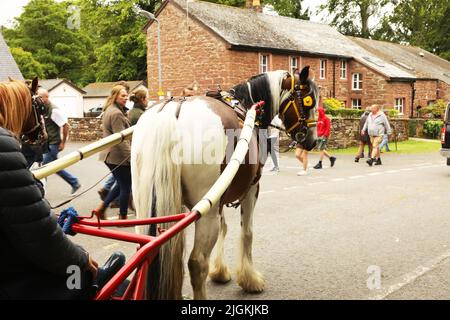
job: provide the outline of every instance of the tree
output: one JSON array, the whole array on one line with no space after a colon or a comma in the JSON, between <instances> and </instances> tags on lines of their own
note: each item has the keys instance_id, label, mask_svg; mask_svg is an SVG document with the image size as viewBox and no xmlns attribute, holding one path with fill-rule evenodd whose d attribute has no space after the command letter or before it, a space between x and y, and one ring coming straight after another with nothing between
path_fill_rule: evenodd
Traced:
<instances>
[{"instance_id":1,"label":"tree","mask_svg":"<svg viewBox=\"0 0 450 320\"><path fill-rule=\"evenodd\" d=\"M266 4L271 4L274 8L274 9L279 15L284 16L308 20L310 19L309 14L309 9L302 10L302 0L267 0L263 2Z\"/></svg>"},{"instance_id":2,"label":"tree","mask_svg":"<svg viewBox=\"0 0 450 320\"><path fill-rule=\"evenodd\" d=\"M44 78L44 67L37 61L33 58L32 53L25 51L20 47L18 48L10 48L11 53L19 67L20 70L25 79L31 79L36 76L40 78Z\"/></svg>"},{"instance_id":3,"label":"tree","mask_svg":"<svg viewBox=\"0 0 450 320\"><path fill-rule=\"evenodd\" d=\"M108 0L79 0L75 3L81 8L81 32L91 38L94 44L94 60L91 66L90 76L97 81L142 80L146 78L147 71L146 68L146 37L142 30L146 23L146 19L138 15L135 10L136 5L145 10L154 12L161 2L159 1L148 1L136 0L130 1Z\"/></svg>"},{"instance_id":4,"label":"tree","mask_svg":"<svg viewBox=\"0 0 450 320\"><path fill-rule=\"evenodd\" d=\"M392 14L384 17L381 28L375 36L379 39L398 42L402 42L421 47L449 60L450 56L450 0L430 0L426 1L416 0L399 0Z\"/></svg>"},{"instance_id":5,"label":"tree","mask_svg":"<svg viewBox=\"0 0 450 320\"><path fill-rule=\"evenodd\" d=\"M369 18L375 16L380 13L381 9L385 7L390 1L386 0L327 0L326 4L320 6L320 10L326 10L331 14L332 18L331 24L338 27L338 30L342 33L346 35L359 36L365 38L369 38L372 32L369 27Z\"/></svg>"},{"instance_id":6,"label":"tree","mask_svg":"<svg viewBox=\"0 0 450 320\"><path fill-rule=\"evenodd\" d=\"M16 25L13 29L5 31L5 37L10 47L22 48L25 51L19 53L23 59L31 57L23 52L31 53L33 59L41 65L43 74L45 78L52 78L57 77L70 79L75 82L79 82L82 77L82 73L87 61L88 53L91 48L91 44L88 37L83 36L76 28L71 28L67 25L72 12L68 8L70 2L64 2L58 3L53 0L31 0L24 8L23 13L16 20ZM37 66L31 60L30 71ZM41 70L37 67L36 71Z\"/></svg>"}]
</instances>

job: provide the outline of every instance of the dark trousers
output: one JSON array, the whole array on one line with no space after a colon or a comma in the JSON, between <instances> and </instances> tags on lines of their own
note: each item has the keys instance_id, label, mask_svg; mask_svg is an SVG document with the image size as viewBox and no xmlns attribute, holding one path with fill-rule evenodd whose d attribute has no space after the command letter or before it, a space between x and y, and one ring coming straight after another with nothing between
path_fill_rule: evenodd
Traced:
<instances>
[{"instance_id":1,"label":"dark trousers","mask_svg":"<svg viewBox=\"0 0 450 320\"><path fill-rule=\"evenodd\" d=\"M111 202L119 196L120 210L120 215L127 215L128 211L128 207L129 199L131 191L131 170L130 166L119 166L107 163L105 163L111 171L116 180L116 183L112 190L110 191L104 201L105 207L108 207Z\"/></svg>"}]
</instances>

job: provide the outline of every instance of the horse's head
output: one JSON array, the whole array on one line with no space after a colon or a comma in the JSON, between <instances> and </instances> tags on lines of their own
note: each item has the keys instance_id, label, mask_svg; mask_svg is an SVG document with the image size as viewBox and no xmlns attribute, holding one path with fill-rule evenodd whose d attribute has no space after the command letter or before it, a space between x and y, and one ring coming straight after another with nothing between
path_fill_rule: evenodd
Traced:
<instances>
[{"instance_id":1,"label":"horse's head","mask_svg":"<svg viewBox=\"0 0 450 320\"><path fill-rule=\"evenodd\" d=\"M289 97L280 103L279 116L285 127L287 133L305 149L309 151L315 147L317 138L316 123L314 111L317 105L319 98L319 90L313 81L309 79L309 66L305 66L300 73L294 73L283 80L282 88L290 92Z\"/></svg>"},{"instance_id":2,"label":"horse's head","mask_svg":"<svg viewBox=\"0 0 450 320\"><path fill-rule=\"evenodd\" d=\"M28 86L29 94L31 99L32 111L29 118L25 120L23 128L21 138L22 142L33 145L36 144L42 144L47 138L47 133L45 127L44 116L46 111L46 107L44 102L41 97L37 95L38 85L38 79L36 76Z\"/></svg>"}]
</instances>

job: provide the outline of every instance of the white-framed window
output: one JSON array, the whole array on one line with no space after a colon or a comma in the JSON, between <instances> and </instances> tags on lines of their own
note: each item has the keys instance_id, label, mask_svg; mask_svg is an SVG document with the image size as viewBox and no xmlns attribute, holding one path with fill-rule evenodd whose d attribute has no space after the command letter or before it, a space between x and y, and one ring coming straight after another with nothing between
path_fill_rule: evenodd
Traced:
<instances>
[{"instance_id":1,"label":"white-framed window","mask_svg":"<svg viewBox=\"0 0 450 320\"><path fill-rule=\"evenodd\" d=\"M326 77L326 60L322 60L321 58L320 63L320 79L325 79Z\"/></svg>"},{"instance_id":2,"label":"white-framed window","mask_svg":"<svg viewBox=\"0 0 450 320\"><path fill-rule=\"evenodd\" d=\"M352 73L352 90L362 90L362 74L358 73L354 73L353 75Z\"/></svg>"},{"instance_id":3,"label":"white-framed window","mask_svg":"<svg viewBox=\"0 0 450 320\"><path fill-rule=\"evenodd\" d=\"M362 105L361 103L361 99L351 99L352 103L352 109L361 109Z\"/></svg>"},{"instance_id":4,"label":"white-framed window","mask_svg":"<svg viewBox=\"0 0 450 320\"><path fill-rule=\"evenodd\" d=\"M265 54L260 54L260 73L266 72L269 71L269 55Z\"/></svg>"},{"instance_id":5,"label":"white-framed window","mask_svg":"<svg viewBox=\"0 0 450 320\"><path fill-rule=\"evenodd\" d=\"M347 79L347 61L343 60L341 60L340 63L340 79Z\"/></svg>"},{"instance_id":6,"label":"white-framed window","mask_svg":"<svg viewBox=\"0 0 450 320\"><path fill-rule=\"evenodd\" d=\"M394 109L398 111L400 113L398 114L403 114L404 112L405 98L395 98L395 102Z\"/></svg>"},{"instance_id":7,"label":"white-framed window","mask_svg":"<svg viewBox=\"0 0 450 320\"><path fill-rule=\"evenodd\" d=\"M290 72L293 73L297 70L299 70L299 58L297 57L291 57L289 58L290 62Z\"/></svg>"}]
</instances>

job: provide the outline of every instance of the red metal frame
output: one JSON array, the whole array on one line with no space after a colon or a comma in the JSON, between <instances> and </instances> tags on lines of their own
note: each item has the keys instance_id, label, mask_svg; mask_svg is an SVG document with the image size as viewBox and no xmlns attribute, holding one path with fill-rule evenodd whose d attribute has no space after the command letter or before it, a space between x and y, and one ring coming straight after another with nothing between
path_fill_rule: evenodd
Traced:
<instances>
[{"instance_id":1,"label":"red metal frame","mask_svg":"<svg viewBox=\"0 0 450 320\"><path fill-rule=\"evenodd\" d=\"M158 248L188 226L193 222L200 218L200 213L196 211L169 216L135 220L115 221L97 220L99 221L89 221L90 217L81 217L78 223L73 224L72 232L112 239L139 244L138 250L129 260L95 296L95 300L106 300L110 299L119 300L141 300L145 298L145 288L147 280L147 274L149 267L158 253ZM159 235L154 237L145 235L141 235L120 231L104 229L101 227L125 227L141 225L148 225L168 222L176 222L175 224ZM119 285L136 269L136 272L122 297L112 297Z\"/></svg>"},{"instance_id":2,"label":"red metal frame","mask_svg":"<svg viewBox=\"0 0 450 320\"><path fill-rule=\"evenodd\" d=\"M150 266L157 254L159 247L176 235L192 223L200 218L201 214L196 211L169 216L157 217L145 219L118 221L107 221L103 220L91 221L87 220L93 218L94 213L89 217L79 217L79 222L72 225L72 232L135 243L140 245L136 253L112 278L95 296L95 300L125 300L130 299L137 300L141 300L145 298L145 287L147 280L147 273ZM112 230L102 229L102 227L121 227L143 225L148 225L169 222L177 222L159 235L154 237L145 235L141 235ZM112 297L119 286L136 268L136 272L122 297ZM258 114L261 112L260 107L264 105L264 101L260 101L252 106Z\"/></svg>"}]
</instances>

